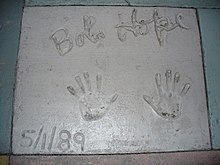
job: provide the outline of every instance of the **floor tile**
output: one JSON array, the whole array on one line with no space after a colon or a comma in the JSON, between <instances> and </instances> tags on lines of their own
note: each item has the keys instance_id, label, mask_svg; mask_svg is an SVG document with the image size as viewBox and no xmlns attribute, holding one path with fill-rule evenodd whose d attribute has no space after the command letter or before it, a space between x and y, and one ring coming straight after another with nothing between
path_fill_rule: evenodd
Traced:
<instances>
[{"instance_id":1,"label":"floor tile","mask_svg":"<svg viewBox=\"0 0 220 165\"><path fill-rule=\"evenodd\" d=\"M0 156L0 165L8 165L8 156Z\"/></svg>"},{"instance_id":2,"label":"floor tile","mask_svg":"<svg viewBox=\"0 0 220 165\"><path fill-rule=\"evenodd\" d=\"M87 156L12 156L10 165L68 165L106 165L178 165L216 165L220 164L220 151L207 151L203 152L184 152L172 153L150 154L142 154L120 155L107 155Z\"/></svg>"},{"instance_id":3,"label":"floor tile","mask_svg":"<svg viewBox=\"0 0 220 165\"><path fill-rule=\"evenodd\" d=\"M11 128L12 108L13 94L13 90L15 79L15 70L17 57L20 27L22 12L22 8L23 4L22 1L17 1L9 0L7 1L1 1L0 4L0 53L0 109L0 153L9 153L10 149Z\"/></svg>"},{"instance_id":4,"label":"floor tile","mask_svg":"<svg viewBox=\"0 0 220 165\"><path fill-rule=\"evenodd\" d=\"M209 105L210 122L211 126L212 140L213 148L218 149L220 149L220 105L219 101L220 95L219 90L220 92L220 76L219 72L220 66L220 58L219 54L220 50L220 23L219 19L220 15L220 9L216 10L215 10L201 9L203 10L199 10L200 26L201 28L202 40L204 55L204 62L206 74L207 88L208 93Z\"/></svg>"},{"instance_id":5,"label":"floor tile","mask_svg":"<svg viewBox=\"0 0 220 165\"><path fill-rule=\"evenodd\" d=\"M192 9L164 8L148 8L108 7L81 7L28 7L24 9L19 55L14 109L13 148L13 153L18 154L86 154L119 153L154 152L167 151L202 150L210 148L210 138L208 125L207 110L199 32L196 16L196 11Z\"/></svg>"},{"instance_id":6,"label":"floor tile","mask_svg":"<svg viewBox=\"0 0 220 165\"><path fill-rule=\"evenodd\" d=\"M179 0L129 0L130 4L132 5L136 5L145 6L143 5L152 6L165 6L182 7L190 7L203 8L201 7L210 8L219 8L220 6L220 1L216 0L184 0L185 1Z\"/></svg>"},{"instance_id":7,"label":"floor tile","mask_svg":"<svg viewBox=\"0 0 220 165\"><path fill-rule=\"evenodd\" d=\"M195 7L199 8L203 7L208 8L219 8L220 6L220 1L218 0L183 0L185 1L179 0L88 0L80 1L82 0L67 0L69 1L61 0L52 0L54 1L48 0L26 0L26 5L31 6L53 5L127 5L125 6L130 5L138 6L136 5L143 6L164 6L183 7Z\"/></svg>"}]
</instances>

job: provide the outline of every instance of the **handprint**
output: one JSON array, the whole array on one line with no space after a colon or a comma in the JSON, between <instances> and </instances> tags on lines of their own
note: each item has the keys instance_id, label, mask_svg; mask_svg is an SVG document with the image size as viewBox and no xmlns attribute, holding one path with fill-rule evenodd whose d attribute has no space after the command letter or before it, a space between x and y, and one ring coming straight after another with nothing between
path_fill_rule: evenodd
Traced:
<instances>
[{"instance_id":1,"label":"handprint","mask_svg":"<svg viewBox=\"0 0 220 165\"><path fill-rule=\"evenodd\" d=\"M144 95L143 96L144 99L152 108L158 115L166 119L176 119L180 117L182 108L181 99L184 95L185 96L189 89L190 88L190 84L188 83L185 84L181 91L177 91L177 86L180 80L180 75L177 71L174 75L174 77L172 80L172 72L171 70L167 70L165 74L166 79L165 86L162 85L161 76L161 74L157 73L155 76L155 80L159 96L159 100L157 104L154 103L151 97Z\"/></svg>"},{"instance_id":2,"label":"handprint","mask_svg":"<svg viewBox=\"0 0 220 165\"><path fill-rule=\"evenodd\" d=\"M102 82L102 76L98 74L96 77L96 90L94 91L92 91L90 80L90 77L88 72L84 72L83 75L85 82L85 83L87 87L87 92L86 90L80 77L81 76L76 76L75 79L79 87L81 92L79 92L77 93L75 89L71 86L68 86L67 88L69 92L79 100L79 107L81 111L81 114L84 120L88 121L92 121L100 119L107 113L110 107L110 105L116 101L118 96L117 94L112 95L110 98L107 98L101 90Z\"/></svg>"}]
</instances>

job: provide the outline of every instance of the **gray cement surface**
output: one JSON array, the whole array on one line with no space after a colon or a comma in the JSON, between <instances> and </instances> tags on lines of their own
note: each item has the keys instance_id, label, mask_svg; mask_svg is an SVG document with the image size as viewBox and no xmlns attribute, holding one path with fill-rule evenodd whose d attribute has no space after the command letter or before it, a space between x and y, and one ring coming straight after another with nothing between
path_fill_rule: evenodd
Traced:
<instances>
[{"instance_id":1,"label":"gray cement surface","mask_svg":"<svg viewBox=\"0 0 220 165\"><path fill-rule=\"evenodd\" d=\"M154 152L169 151L196 150L210 149L210 141L204 80L200 40L195 9L131 7L84 7L65 6L61 7L26 7L24 11L18 61L17 81L15 95L13 129L13 154L86 154L119 153Z\"/></svg>"}]
</instances>

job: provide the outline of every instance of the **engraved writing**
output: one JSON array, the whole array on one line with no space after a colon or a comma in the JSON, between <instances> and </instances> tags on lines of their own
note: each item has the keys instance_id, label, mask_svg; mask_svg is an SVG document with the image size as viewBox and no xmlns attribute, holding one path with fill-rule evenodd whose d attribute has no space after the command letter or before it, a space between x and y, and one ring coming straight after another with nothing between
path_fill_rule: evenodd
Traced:
<instances>
[{"instance_id":1,"label":"engraved writing","mask_svg":"<svg viewBox=\"0 0 220 165\"><path fill-rule=\"evenodd\" d=\"M74 134L73 139L76 143L81 145L81 151L84 151L84 149L85 137L83 133L79 132L78 132Z\"/></svg>"},{"instance_id":2,"label":"engraved writing","mask_svg":"<svg viewBox=\"0 0 220 165\"><path fill-rule=\"evenodd\" d=\"M166 34L167 33L177 28L187 29L189 28L182 23L183 17L181 13L178 13L175 17L175 22L172 22L168 17L160 16L159 15L157 9L154 9L152 18L145 20L139 20L137 17L137 10L133 9L131 16L131 21L129 22L125 22L121 20L121 14L117 15L119 16L119 23L115 27L117 30L118 39L123 42L126 41L127 37L127 32L131 32L135 37L148 35L149 31L149 27L152 22L154 26L154 28L155 34L160 46L163 46L165 40ZM85 39L87 38L90 42L94 43L94 44L101 40L105 38L105 34L101 31L97 32L93 32L91 31L96 22L96 18L92 16L83 16L83 31L76 34L75 38L75 42L78 47L82 47L85 43ZM73 42L69 34L69 33L68 29L64 28L60 28L51 35L50 38L54 43L57 50L60 56L64 56L65 55L71 51L73 47Z\"/></svg>"},{"instance_id":3,"label":"engraved writing","mask_svg":"<svg viewBox=\"0 0 220 165\"><path fill-rule=\"evenodd\" d=\"M82 47L85 43L85 40L86 38L94 44L101 40L105 38L105 34L102 31L95 33L91 31L96 21L95 17L91 16L84 16L83 19L83 32L81 32L78 34L76 34L75 40L76 44L78 47ZM49 38L53 41L56 48L56 49L61 57L65 55L71 51L73 47L73 42L68 30L69 29L64 28L60 28L52 34Z\"/></svg>"},{"instance_id":4,"label":"engraved writing","mask_svg":"<svg viewBox=\"0 0 220 165\"><path fill-rule=\"evenodd\" d=\"M100 40L105 38L105 36L103 32L93 33L92 34L91 30L94 25L96 21L95 17L91 16L85 16L84 15L83 20L84 31L77 35L75 41L76 41L76 45L80 47L84 45L85 43L85 38L86 38L93 43L97 43Z\"/></svg>"},{"instance_id":5,"label":"engraved writing","mask_svg":"<svg viewBox=\"0 0 220 165\"><path fill-rule=\"evenodd\" d=\"M61 130L59 134L59 138L60 140L58 144L58 149L62 151L68 151L66 150L70 149L70 141L71 135L69 131L65 130Z\"/></svg>"},{"instance_id":6,"label":"engraved writing","mask_svg":"<svg viewBox=\"0 0 220 165\"><path fill-rule=\"evenodd\" d=\"M172 80L172 72L171 70L167 70L165 74L166 79L165 84L164 86L162 83L161 78L161 74L159 73L156 74L155 79L156 85L158 92L159 96L159 100L157 104L153 101L151 97L145 95L143 96L144 100L148 103L157 114L163 118L168 119L176 119L180 117L182 108L181 99L182 97L186 95L186 94L190 88L190 84L188 83L185 84L181 91L177 91L177 86L180 80L180 75L177 71L174 75L174 77Z\"/></svg>"},{"instance_id":7,"label":"engraved writing","mask_svg":"<svg viewBox=\"0 0 220 165\"><path fill-rule=\"evenodd\" d=\"M71 140L77 144L81 145L80 146L81 151L84 151L85 137L83 133L79 132L77 132L72 135L71 134L68 130L63 130L59 131L59 133L56 132L56 127L53 127L52 131L51 131L49 143L47 143L47 132L44 132L44 130L42 126L38 132L35 130L23 130L21 133L21 138L22 140L20 146L25 147L33 147L33 149L36 149L40 144L40 148L42 151L45 150L47 145L48 145L47 149L50 153L53 146L55 136L58 136L58 142L57 147L55 144L55 147L62 152L68 151L71 147ZM38 137L34 138L36 135L37 132L37 136Z\"/></svg>"},{"instance_id":8,"label":"engraved writing","mask_svg":"<svg viewBox=\"0 0 220 165\"><path fill-rule=\"evenodd\" d=\"M51 134L50 142L48 146L48 151L51 151L53 143L54 138L56 131L56 127L53 127Z\"/></svg>"},{"instance_id":9,"label":"engraved writing","mask_svg":"<svg viewBox=\"0 0 220 165\"><path fill-rule=\"evenodd\" d=\"M182 21L183 17L181 13L179 13L176 15L175 22L173 22L167 17L160 16L159 17L158 12L156 9L154 10L152 18L151 18L147 20L138 20L137 17L137 10L135 9L133 9L131 17L131 22L125 22L121 21L121 14L119 14L119 24L115 27L117 30L118 39L123 42L126 40L127 36L126 31L128 32L132 32L135 37L141 35L143 36L148 34L149 32L149 26L152 22L154 25L154 30L158 41L160 46L163 46L165 38L165 36L164 32L168 32L173 30L178 27L184 29L188 29L188 27L184 25Z\"/></svg>"},{"instance_id":10,"label":"engraved writing","mask_svg":"<svg viewBox=\"0 0 220 165\"><path fill-rule=\"evenodd\" d=\"M131 32L132 32L135 37L139 36L140 35L147 35L147 34L149 31L149 25L152 21L153 23L153 19L147 20L137 20L137 10L135 9L133 9L131 17L131 22L125 22L121 21L121 14L117 15L119 16L119 23L120 24L116 25L117 30L117 34L120 41L125 41L127 37L126 36L126 31Z\"/></svg>"},{"instance_id":11,"label":"engraved writing","mask_svg":"<svg viewBox=\"0 0 220 165\"><path fill-rule=\"evenodd\" d=\"M68 86L67 88L70 93L78 99L79 103L80 111L81 109L82 118L87 121L92 121L100 119L107 113L110 107L110 105L116 101L118 96L117 94L112 95L110 98L107 98L103 92L101 91L102 81L102 76L98 74L96 77L96 90L93 90L92 92L91 86L89 73L88 72L84 72L83 75L87 89L86 91L86 89L80 77L81 76L76 76L75 79L80 89L80 92L77 92L72 86Z\"/></svg>"},{"instance_id":12,"label":"engraved writing","mask_svg":"<svg viewBox=\"0 0 220 165\"><path fill-rule=\"evenodd\" d=\"M73 47L73 43L71 37L70 39L69 33L67 29L59 29L50 36L50 39L52 39L58 52L60 56L63 56L69 52L70 52Z\"/></svg>"},{"instance_id":13,"label":"engraved writing","mask_svg":"<svg viewBox=\"0 0 220 165\"><path fill-rule=\"evenodd\" d=\"M35 141L34 146L34 148L35 150L39 142L43 129L43 128L42 126Z\"/></svg>"},{"instance_id":14,"label":"engraved writing","mask_svg":"<svg viewBox=\"0 0 220 165\"><path fill-rule=\"evenodd\" d=\"M41 148L41 150L44 150L45 149L46 141L46 133L44 133L43 136Z\"/></svg>"},{"instance_id":15,"label":"engraved writing","mask_svg":"<svg viewBox=\"0 0 220 165\"><path fill-rule=\"evenodd\" d=\"M183 17L181 13L178 13L176 16L176 20L175 18L176 22L175 23L171 22L171 20L167 17L159 16L157 10L155 9L153 14L154 26L154 27L158 42L159 42L160 46L162 46L164 42L165 37L164 36L163 32L168 32L173 30L178 27L184 29L188 29L188 27L183 24L182 21Z\"/></svg>"},{"instance_id":16,"label":"engraved writing","mask_svg":"<svg viewBox=\"0 0 220 165\"><path fill-rule=\"evenodd\" d=\"M25 130L21 132L21 136L24 141L26 141L26 143L22 144L24 143L19 144L23 147L30 147L33 143L33 142L32 138L28 135L33 134L37 132L34 130Z\"/></svg>"}]
</instances>

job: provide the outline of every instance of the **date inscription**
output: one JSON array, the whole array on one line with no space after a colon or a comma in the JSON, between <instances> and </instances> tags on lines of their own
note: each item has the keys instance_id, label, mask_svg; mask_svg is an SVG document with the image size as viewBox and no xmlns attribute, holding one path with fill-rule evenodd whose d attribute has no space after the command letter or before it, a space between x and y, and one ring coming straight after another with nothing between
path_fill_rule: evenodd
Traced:
<instances>
[{"instance_id":1,"label":"date inscription","mask_svg":"<svg viewBox=\"0 0 220 165\"><path fill-rule=\"evenodd\" d=\"M44 127L43 126L38 130L33 130L35 129L29 130L23 130L21 133L21 141L20 146L23 147L33 148L34 151L39 146L42 151L48 150L47 151L51 152L52 149L55 148L62 152L68 152L73 147L71 144L75 143L79 145L81 151L84 151L85 137L85 136L83 133L79 132L71 133L71 132L67 130L63 130L57 131L57 127L55 125L50 132L46 131L44 131ZM55 142L55 140L56 139L59 141Z\"/></svg>"}]
</instances>

